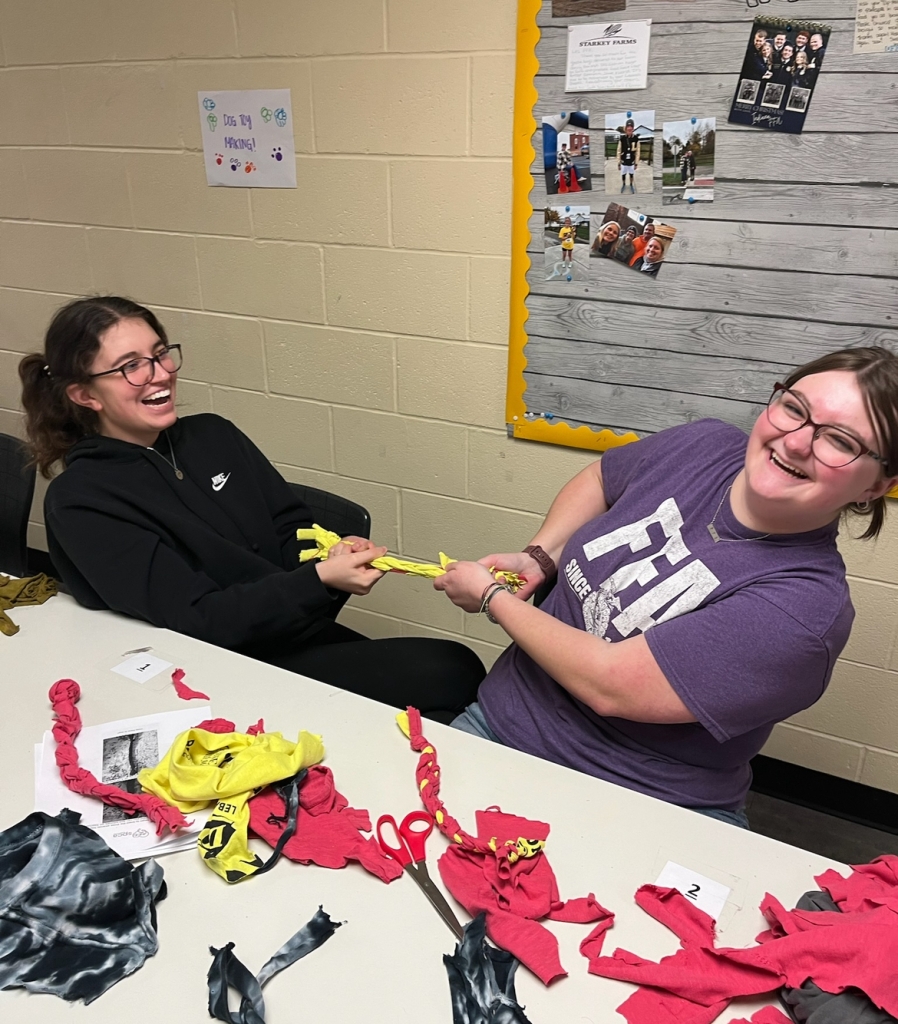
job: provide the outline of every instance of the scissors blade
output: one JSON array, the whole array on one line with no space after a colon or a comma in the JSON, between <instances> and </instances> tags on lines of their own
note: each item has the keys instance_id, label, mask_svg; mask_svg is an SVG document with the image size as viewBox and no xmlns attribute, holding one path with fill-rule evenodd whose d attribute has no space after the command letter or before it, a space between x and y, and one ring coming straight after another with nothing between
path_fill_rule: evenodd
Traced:
<instances>
[{"instance_id":1,"label":"scissors blade","mask_svg":"<svg viewBox=\"0 0 898 1024\"><path fill-rule=\"evenodd\" d=\"M459 940L463 940L464 930L454 912L440 891L432 881L427 870L425 862L421 861L414 865L407 865L405 869L414 879L422 891L444 921L450 928Z\"/></svg>"}]
</instances>

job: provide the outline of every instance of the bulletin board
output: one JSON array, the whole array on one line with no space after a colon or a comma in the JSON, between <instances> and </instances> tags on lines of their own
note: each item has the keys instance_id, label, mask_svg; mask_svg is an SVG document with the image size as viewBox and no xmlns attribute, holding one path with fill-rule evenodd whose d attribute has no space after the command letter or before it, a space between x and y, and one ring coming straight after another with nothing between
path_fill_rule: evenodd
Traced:
<instances>
[{"instance_id":1,"label":"bulletin board","mask_svg":"<svg viewBox=\"0 0 898 1024\"><path fill-rule=\"evenodd\" d=\"M626 10L575 18L553 16L552 0L519 0L513 153L514 175L509 362L506 413L508 436L602 451L674 425L711 416L749 429L770 395L772 385L794 367L842 346L881 345L898 352L898 52L853 53L856 0L770 0L759 7L742 0L628 0ZM548 278L545 251L545 209L559 201L600 211L616 198L604 192L602 173L604 114L655 110L653 192L619 197L675 229L658 276L637 273L610 260L590 260L587 279ZM824 22L831 26L825 58L801 134L764 130L727 121L756 16ZM647 88L622 92L565 93L568 25L652 19ZM661 123L716 117L714 201L662 203ZM569 111L588 111L593 189L566 196L548 195L542 148L541 119Z\"/></svg>"}]
</instances>

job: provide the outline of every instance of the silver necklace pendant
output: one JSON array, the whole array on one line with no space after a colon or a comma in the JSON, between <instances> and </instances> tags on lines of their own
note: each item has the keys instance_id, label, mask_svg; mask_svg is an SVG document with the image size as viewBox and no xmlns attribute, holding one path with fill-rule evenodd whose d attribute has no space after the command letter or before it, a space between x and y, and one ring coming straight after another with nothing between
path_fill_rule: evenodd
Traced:
<instances>
[{"instance_id":1,"label":"silver necklace pendant","mask_svg":"<svg viewBox=\"0 0 898 1024\"><path fill-rule=\"evenodd\" d=\"M184 476L183 472L179 469L175 469L175 475L178 480L183 480Z\"/></svg>"},{"instance_id":2,"label":"silver necklace pendant","mask_svg":"<svg viewBox=\"0 0 898 1024\"><path fill-rule=\"evenodd\" d=\"M708 523L707 528L709 533L714 543L720 542L720 537L713 522L709 524Z\"/></svg>"}]
</instances>

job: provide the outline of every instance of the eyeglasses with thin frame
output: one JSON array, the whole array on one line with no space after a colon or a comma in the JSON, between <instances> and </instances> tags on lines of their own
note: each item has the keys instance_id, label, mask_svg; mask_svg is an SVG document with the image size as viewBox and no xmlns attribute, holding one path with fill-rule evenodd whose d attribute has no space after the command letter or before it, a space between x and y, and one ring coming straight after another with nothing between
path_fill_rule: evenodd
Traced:
<instances>
[{"instance_id":1,"label":"eyeglasses with thin frame","mask_svg":"<svg viewBox=\"0 0 898 1024\"><path fill-rule=\"evenodd\" d=\"M173 344L165 347L152 357L141 357L129 360L122 365L106 371L89 374L89 378L94 378L121 373L128 383L136 387L144 386L152 381L155 376L157 363L164 370L169 373L177 372L182 367L182 356L180 344Z\"/></svg>"},{"instance_id":2,"label":"eyeglasses with thin frame","mask_svg":"<svg viewBox=\"0 0 898 1024\"><path fill-rule=\"evenodd\" d=\"M796 431L810 424L814 429L811 445L812 454L823 464L831 468L843 468L863 456L868 456L885 466L887 462L876 452L867 448L859 438L836 426L817 423L811 419L810 412L804 400L780 382L776 383L766 411L768 420L775 428L785 433Z\"/></svg>"}]
</instances>

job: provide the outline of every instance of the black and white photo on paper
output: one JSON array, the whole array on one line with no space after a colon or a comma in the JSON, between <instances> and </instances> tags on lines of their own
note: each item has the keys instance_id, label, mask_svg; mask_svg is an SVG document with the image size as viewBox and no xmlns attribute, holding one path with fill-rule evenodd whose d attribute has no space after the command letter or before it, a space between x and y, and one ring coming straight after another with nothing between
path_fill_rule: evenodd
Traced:
<instances>
[{"instance_id":1,"label":"black and white photo on paper","mask_svg":"<svg viewBox=\"0 0 898 1024\"><path fill-rule=\"evenodd\" d=\"M810 99L811 93L811 89L793 86L789 94L786 105L786 110L793 110L802 113L806 111Z\"/></svg>"},{"instance_id":2,"label":"black and white photo on paper","mask_svg":"<svg viewBox=\"0 0 898 1024\"><path fill-rule=\"evenodd\" d=\"M142 790L136 777L142 769L155 767L160 760L158 736L156 729L103 738L101 781L132 794L139 794ZM103 822L131 819L134 817L123 809L104 804L103 809Z\"/></svg>"},{"instance_id":3,"label":"black and white photo on paper","mask_svg":"<svg viewBox=\"0 0 898 1024\"><path fill-rule=\"evenodd\" d=\"M783 132L800 133L822 68L831 30L831 26L814 22L771 17L757 17L753 22L728 121L734 123Z\"/></svg>"}]
</instances>

